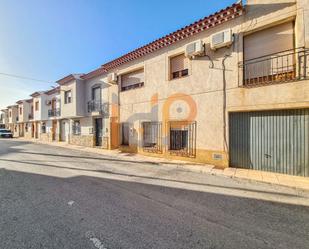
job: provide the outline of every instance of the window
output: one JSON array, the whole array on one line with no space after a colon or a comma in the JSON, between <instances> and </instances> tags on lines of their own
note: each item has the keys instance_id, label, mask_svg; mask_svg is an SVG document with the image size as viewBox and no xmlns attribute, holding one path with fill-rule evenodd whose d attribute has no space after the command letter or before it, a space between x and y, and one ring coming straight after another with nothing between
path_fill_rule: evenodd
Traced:
<instances>
[{"instance_id":1,"label":"window","mask_svg":"<svg viewBox=\"0 0 309 249\"><path fill-rule=\"evenodd\" d=\"M74 135L80 135L81 133L81 129L80 122L79 120L75 120L73 123L73 125L72 130Z\"/></svg>"},{"instance_id":2,"label":"window","mask_svg":"<svg viewBox=\"0 0 309 249\"><path fill-rule=\"evenodd\" d=\"M92 100L97 101L95 102L100 102L101 100L101 87L96 87L92 88Z\"/></svg>"},{"instance_id":3,"label":"window","mask_svg":"<svg viewBox=\"0 0 309 249\"><path fill-rule=\"evenodd\" d=\"M22 115L22 107L19 107L19 114Z\"/></svg>"},{"instance_id":4,"label":"window","mask_svg":"<svg viewBox=\"0 0 309 249\"><path fill-rule=\"evenodd\" d=\"M11 119L12 115L12 112L10 110L9 112L9 116Z\"/></svg>"},{"instance_id":5,"label":"window","mask_svg":"<svg viewBox=\"0 0 309 249\"><path fill-rule=\"evenodd\" d=\"M294 48L294 22L289 22L269 28L244 36L244 59L243 68L244 84L246 85L261 84L273 82L287 81L295 78L296 74L296 57L297 52Z\"/></svg>"},{"instance_id":6,"label":"window","mask_svg":"<svg viewBox=\"0 0 309 249\"><path fill-rule=\"evenodd\" d=\"M259 31L253 33L248 35L244 36L244 59L245 61L257 58L262 56L269 55L280 52L292 49L294 48L294 22L289 22L282 24L276 26Z\"/></svg>"},{"instance_id":7,"label":"window","mask_svg":"<svg viewBox=\"0 0 309 249\"><path fill-rule=\"evenodd\" d=\"M195 157L196 153L196 122L182 121L171 121L168 123L169 127L169 150L171 154L175 154L181 156Z\"/></svg>"},{"instance_id":8,"label":"window","mask_svg":"<svg viewBox=\"0 0 309 249\"><path fill-rule=\"evenodd\" d=\"M72 92L73 91L69 90L64 92L65 104L71 103L72 101Z\"/></svg>"},{"instance_id":9,"label":"window","mask_svg":"<svg viewBox=\"0 0 309 249\"><path fill-rule=\"evenodd\" d=\"M145 151L154 152L162 152L162 132L161 128L162 126L160 122L144 122L142 123L143 131L143 148Z\"/></svg>"},{"instance_id":10,"label":"window","mask_svg":"<svg viewBox=\"0 0 309 249\"><path fill-rule=\"evenodd\" d=\"M129 123L122 123L122 127L121 125L122 131L122 145L129 145L129 132L130 128Z\"/></svg>"},{"instance_id":11,"label":"window","mask_svg":"<svg viewBox=\"0 0 309 249\"><path fill-rule=\"evenodd\" d=\"M127 90L139 88L143 86L144 86L144 69L138 69L140 70L136 70L136 71L121 75L121 91L125 91Z\"/></svg>"},{"instance_id":12,"label":"window","mask_svg":"<svg viewBox=\"0 0 309 249\"><path fill-rule=\"evenodd\" d=\"M41 128L41 132L44 133L46 133L46 123L44 122L42 122Z\"/></svg>"},{"instance_id":13,"label":"window","mask_svg":"<svg viewBox=\"0 0 309 249\"><path fill-rule=\"evenodd\" d=\"M35 111L39 111L39 101L36 101L35 104Z\"/></svg>"},{"instance_id":14,"label":"window","mask_svg":"<svg viewBox=\"0 0 309 249\"><path fill-rule=\"evenodd\" d=\"M188 75L189 71L188 70L188 58L183 54L176 56L170 58L170 79L174 79L183 77Z\"/></svg>"},{"instance_id":15,"label":"window","mask_svg":"<svg viewBox=\"0 0 309 249\"><path fill-rule=\"evenodd\" d=\"M25 132L28 132L28 123L26 123L25 126Z\"/></svg>"}]
</instances>

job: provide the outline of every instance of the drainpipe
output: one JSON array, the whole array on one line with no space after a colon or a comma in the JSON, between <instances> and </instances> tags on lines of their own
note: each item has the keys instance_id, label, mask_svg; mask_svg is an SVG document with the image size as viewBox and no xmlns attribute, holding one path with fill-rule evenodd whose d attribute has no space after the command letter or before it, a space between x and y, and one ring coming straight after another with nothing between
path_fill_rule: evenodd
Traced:
<instances>
[{"instance_id":1,"label":"drainpipe","mask_svg":"<svg viewBox=\"0 0 309 249\"><path fill-rule=\"evenodd\" d=\"M223 137L224 141L223 142L224 152L228 152L229 151L229 147L227 141L226 126L227 128L226 111L226 73L225 75L226 71L225 60L232 55L228 54L226 54L222 60L223 84Z\"/></svg>"}]
</instances>

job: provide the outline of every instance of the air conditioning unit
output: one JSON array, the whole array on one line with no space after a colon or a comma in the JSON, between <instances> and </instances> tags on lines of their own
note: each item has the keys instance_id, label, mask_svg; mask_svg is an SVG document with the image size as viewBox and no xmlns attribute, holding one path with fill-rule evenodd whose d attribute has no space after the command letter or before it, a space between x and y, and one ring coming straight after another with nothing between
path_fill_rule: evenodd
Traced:
<instances>
[{"instance_id":1,"label":"air conditioning unit","mask_svg":"<svg viewBox=\"0 0 309 249\"><path fill-rule=\"evenodd\" d=\"M115 84L117 83L117 74L115 73L110 73L109 75L108 73L107 79L108 83Z\"/></svg>"},{"instance_id":2,"label":"air conditioning unit","mask_svg":"<svg viewBox=\"0 0 309 249\"><path fill-rule=\"evenodd\" d=\"M212 50L215 50L223 47L230 46L233 42L233 36L231 28L214 34L211 37L210 46Z\"/></svg>"},{"instance_id":3,"label":"air conditioning unit","mask_svg":"<svg viewBox=\"0 0 309 249\"><path fill-rule=\"evenodd\" d=\"M51 105L51 100L46 100L45 104L46 102L46 105Z\"/></svg>"},{"instance_id":4,"label":"air conditioning unit","mask_svg":"<svg viewBox=\"0 0 309 249\"><path fill-rule=\"evenodd\" d=\"M192 43L186 45L185 50L185 56L189 58L194 58L194 57L203 55L205 51L204 45L202 40L199 40Z\"/></svg>"}]
</instances>

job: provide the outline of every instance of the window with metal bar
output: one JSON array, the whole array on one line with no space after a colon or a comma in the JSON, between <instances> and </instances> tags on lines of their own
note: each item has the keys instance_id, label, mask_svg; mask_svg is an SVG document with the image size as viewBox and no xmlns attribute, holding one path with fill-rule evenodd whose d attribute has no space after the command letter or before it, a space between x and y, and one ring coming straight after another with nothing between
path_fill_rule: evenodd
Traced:
<instances>
[{"instance_id":1,"label":"window with metal bar","mask_svg":"<svg viewBox=\"0 0 309 249\"><path fill-rule=\"evenodd\" d=\"M75 120L73 123L72 130L73 134L76 135L80 135L81 133L81 127L80 122L79 120Z\"/></svg>"},{"instance_id":2,"label":"window with metal bar","mask_svg":"<svg viewBox=\"0 0 309 249\"><path fill-rule=\"evenodd\" d=\"M42 133L46 133L46 123L44 122L42 122L41 127L41 131Z\"/></svg>"},{"instance_id":3,"label":"window with metal bar","mask_svg":"<svg viewBox=\"0 0 309 249\"><path fill-rule=\"evenodd\" d=\"M169 137L169 148L168 148L171 154L175 154L181 156L195 157L196 155L196 123L194 120L193 122L189 121L171 121L167 123L167 129Z\"/></svg>"},{"instance_id":4,"label":"window with metal bar","mask_svg":"<svg viewBox=\"0 0 309 249\"><path fill-rule=\"evenodd\" d=\"M143 133L143 149L146 151L160 153L158 152L162 152L162 126L161 122L144 122L142 123Z\"/></svg>"}]
</instances>

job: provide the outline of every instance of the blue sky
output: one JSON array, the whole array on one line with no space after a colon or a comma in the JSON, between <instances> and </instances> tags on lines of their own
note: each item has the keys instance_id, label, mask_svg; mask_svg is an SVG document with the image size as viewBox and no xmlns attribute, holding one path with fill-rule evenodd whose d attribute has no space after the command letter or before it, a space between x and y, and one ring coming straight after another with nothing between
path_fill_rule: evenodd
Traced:
<instances>
[{"instance_id":1,"label":"blue sky","mask_svg":"<svg viewBox=\"0 0 309 249\"><path fill-rule=\"evenodd\" d=\"M154 1L130 0L64 0L0 0L0 109L14 103L19 99L28 98L31 93L38 90L47 90L57 80L70 73L83 73L88 72L98 67L102 64L147 43L176 30L235 2L230 0L213 1L199 0L158 0ZM1 73L11 74L49 81L52 83L13 78L1 75Z\"/></svg>"}]
</instances>

